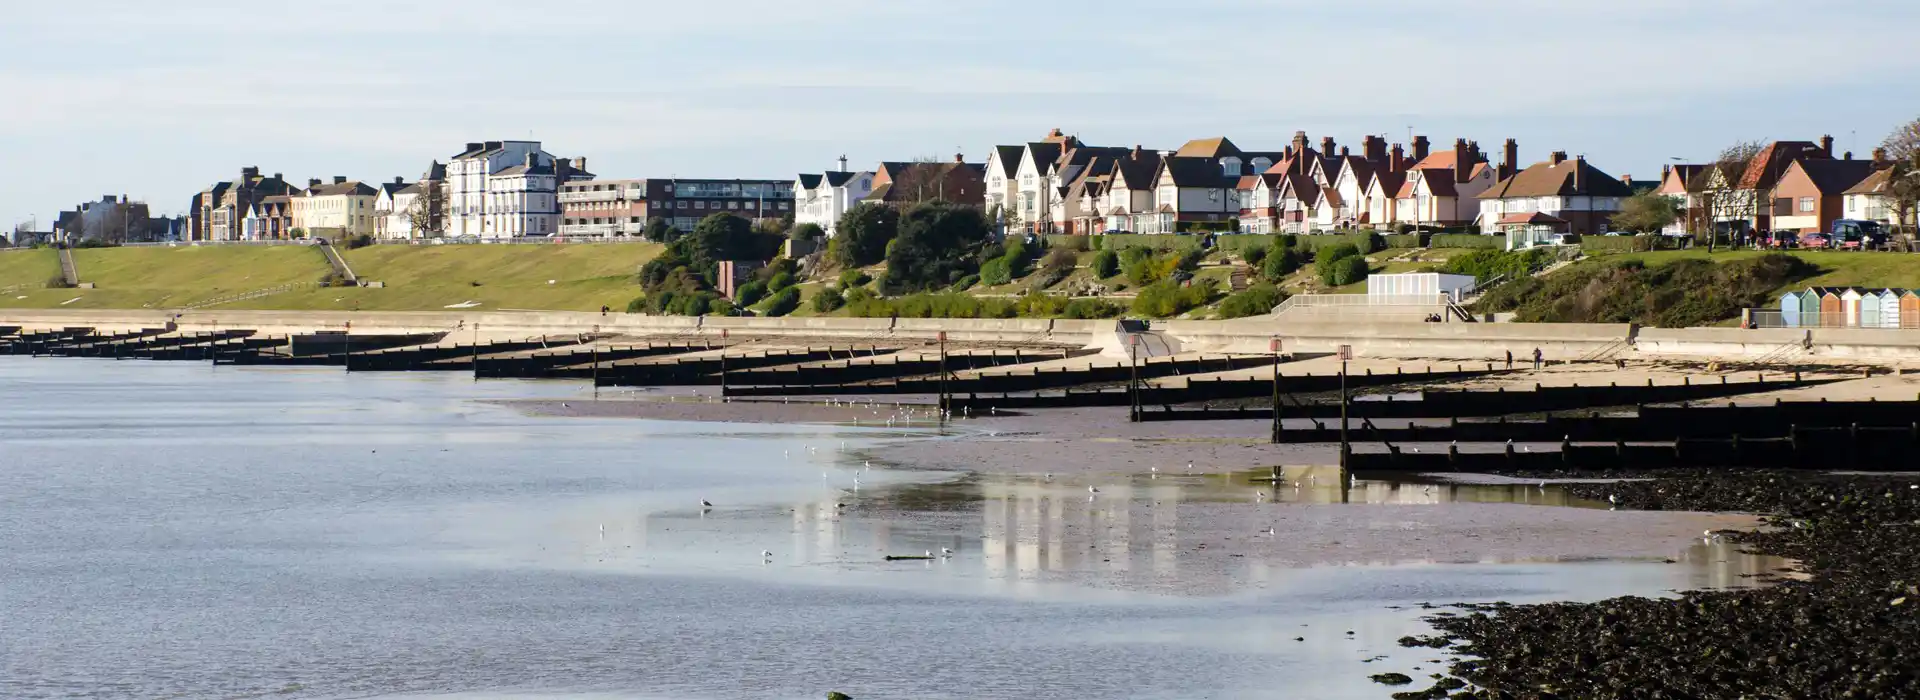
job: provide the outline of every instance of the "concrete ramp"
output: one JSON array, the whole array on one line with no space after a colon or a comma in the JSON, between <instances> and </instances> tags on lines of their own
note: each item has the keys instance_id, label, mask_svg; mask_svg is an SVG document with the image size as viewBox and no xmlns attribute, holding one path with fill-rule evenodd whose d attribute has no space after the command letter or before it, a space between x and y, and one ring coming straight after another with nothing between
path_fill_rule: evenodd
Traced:
<instances>
[{"instance_id":1,"label":"concrete ramp","mask_svg":"<svg viewBox=\"0 0 1920 700\"><path fill-rule=\"evenodd\" d=\"M1089 343L1082 349L1094 351L1101 356L1121 360L1137 357L1141 360L1159 357L1169 357L1180 353L1182 345L1178 339L1163 333L1154 331L1143 321L1123 320L1117 322L1111 332L1094 332Z\"/></svg>"},{"instance_id":2,"label":"concrete ramp","mask_svg":"<svg viewBox=\"0 0 1920 700\"><path fill-rule=\"evenodd\" d=\"M323 240L317 246L332 268L334 272L350 284L358 285L359 281L356 275L335 247Z\"/></svg>"},{"instance_id":3,"label":"concrete ramp","mask_svg":"<svg viewBox=\"0 0 1920 700\"><path fill-rule=\"evenodd\" d=\"M80 280L70 247L62 246L58 248L58 257L64 283L70 287L79 287Z\"/></svg>"}]
</instances>

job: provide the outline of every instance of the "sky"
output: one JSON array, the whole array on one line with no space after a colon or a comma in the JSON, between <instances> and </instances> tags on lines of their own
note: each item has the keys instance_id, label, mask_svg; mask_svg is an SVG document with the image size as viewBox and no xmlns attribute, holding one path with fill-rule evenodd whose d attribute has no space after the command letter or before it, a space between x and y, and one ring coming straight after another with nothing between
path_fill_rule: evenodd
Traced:
<instances>
[{"instance_id":1,"label":"sky","mask_svg":"<svg viewBox=\"0 0 1920 700\"><path fill-rule=\"evenodd\" d=\"M1736 139L1815 139L1826 133L1862 157L1897 125L1920 117L1920 53L1901 48L1920 28L1920 3L1904 0L1614 0L1600 4L1551 0L1342 0L1099 0L706 0L420 0L350 3L208 0L13 0L0 25L0 221L47 224L56 212L108 193L148 201L157 213L183 214L193 194L252 165L290 178L412 179L472 141L535 138L560 157L585 156L600 178L687 177L781 178L829 169L844 154L856 165L929 156L984 161L990 146L1037 140L1055 126L1091 144L1173 149L1190 139L1226 135L1245 150L1281 150L1297 129L1352 145L1370 133L1405 142L1410 129L1445 149L1456 137L1476 140L1492 153L1505 138L1518 139L1523 165L1565 149L1612 173L1650 179L1671 159L1702 162Z\"/></svg>"}]
</instances>

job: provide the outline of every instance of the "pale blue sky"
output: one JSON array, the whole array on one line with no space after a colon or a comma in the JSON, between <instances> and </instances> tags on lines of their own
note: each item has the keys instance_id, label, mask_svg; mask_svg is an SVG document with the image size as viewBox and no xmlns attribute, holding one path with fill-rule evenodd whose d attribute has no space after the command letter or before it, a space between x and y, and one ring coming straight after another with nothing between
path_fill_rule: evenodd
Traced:
<instances>
[{"instance_id":1,"label":"pale blue sky","mask_svg":"<svg viewBox=\"0 0 1920 700\"><path fill-rule=\"evenodd\" d=\"M585 155L601 177L787 177L824 169L842 152L858 163L961 152L983 161L989 145L1033 140L1057 126L1094 144L1172 148L1191 138L1226 134L1246 149L1280 149L1298 128L1353 144L1370 132L1403 141L1410 125L1442 147L1463 136L1493 150L1504 137L1519 138L1526 163L1557 149L1584 154L1605 170L1650 179L1671 155L1699 161L1734 139L1834 137L1863 155L1897 124L1920 116L1920 54L1901 46L1920 32L1920 4L1907 0L1620 0L1586 4L1555 0L1349 0L1337 3L1284 0L809 0L609 1L419 0L351 3L206 0L9 0L0 27L0 221L40 220L100 194L129 194L177 214L200 189L251 164L296 179L342 175L366 180L410 179L470 141L535 137L559 156Z\"/></svg>"}]
</instances>

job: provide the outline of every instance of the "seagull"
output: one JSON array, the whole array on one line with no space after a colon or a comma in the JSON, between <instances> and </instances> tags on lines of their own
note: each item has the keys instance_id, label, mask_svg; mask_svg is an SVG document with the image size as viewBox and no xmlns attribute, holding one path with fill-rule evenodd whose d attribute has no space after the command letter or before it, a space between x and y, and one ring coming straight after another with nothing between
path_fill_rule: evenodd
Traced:
<instances>
[{"instance_id":1,"label":"seagull","mask_svg":"<svg viewBox=\"0 0 1920 700\"><path fill-rule=\"evenodd\" d=\"M1271 525L1265 529L1264 534L1271 536L1276 534L1274 529Z\"/></svg>"},{"instance_id":2,"label":"seagull","mask_svg":"<svg viewBox=\"0 0 1920 700\"><path fill-rule=\"evenodd\" d=\"M1539 483L1539 489L1543 491L1547 489L1548 483L1544 480Z\"/></svg>"},{"instance_id":3,"label":"seagull","mask_svg":"<svg viewBox=\"0 0 1920 700\"><path fill-rule=\"evenodd\" d=\"M763 560L769 560L772 558L773 554L770 550L763 550L763 552L761 553Z\"/></svg>"},{"instance_id":4,"label":"seagull","mask_svg":"<svg viewBox=\"0 0 1920 700\"><path fill-rule=\"evenodd\" d=\"M708 501L703 499L701 502L701 506L704 508L712 508L713 504Z\"/></svg>"},{"instance_id":5,"label":"seagull","mask_svg":"<svg viewBox=\"0 0 1920 700\"><path fill-rule=\"evenodd\" d=\"M1052 477L1051 473L1050 472L1043 474L1043 479L1047 481L1051 481Z\"/></svg>"},{"instance_id":6,"label":"seagull","mask_svg":"<svg viewBox=\"0 0 1920 700\"><path fill-rule=\"evenodd\" d=\"M1096 494L1101 493L1096 487L1090 485L1088 488L1089 493Z\"/></svg>"},{"instance_id":7,"label":"seagull","mask_svg":"<svg viewBox=\"0 0 1920 700\"><path fill-rule=\"evenodd\" d=\"M949 548L942 547L941 552L944 557L951 557L954 552Z\"/></svg>"},{"instance_id":8,"label":"seagull","mask_svg":"<svg viewBox=\"0 0 1920 700\"><path fill-rule=\"evenodd\" d=\"M1193 462L1189 461L1186 466L1186 472L1191 473L1193 466Z\"/></svg>"},{"instance_id":9,"label":"seagull","mask_svg":"<svg viewBox=\"0 0 1920 700\"><path fill-rule=\"evenodd\" d=\"M932 558L933 554L931 550L925 550L924 556L928 558Z\"/></svg>"},{"instance_id":10,"label":"seagull","mask_svg":"<svg viewBox=\"0 0 1920 700\"><path fill-rule=\"evenodd\" d=\"M1617 495L1609 494L1608 499L1610 504L1617 505L1619 502Z\"/></svg>"}]
</instances>

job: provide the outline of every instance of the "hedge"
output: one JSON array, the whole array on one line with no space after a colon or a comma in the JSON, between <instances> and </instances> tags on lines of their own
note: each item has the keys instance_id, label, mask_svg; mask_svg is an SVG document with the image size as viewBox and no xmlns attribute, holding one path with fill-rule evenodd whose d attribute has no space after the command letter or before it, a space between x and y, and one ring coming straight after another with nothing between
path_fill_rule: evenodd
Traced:
<instances>
[{"instance_id":1,"label":"hedge","mask_svg":"<svg viewBox=\"0 0 1920 700\"><path fill-rule=\"evenodd\" d=\"M1654 237L1648 236L1618 236L1614 237L1600 236L1583 236L1579 243L1582 250L1591 253L1618 253L1650 251L1654 248Z\"/></svg>"},{"instance_id":2,"label":"hedge","mask_svg":"<svg viewBox=\"0 0 1920 700\"><path fill-rule=\"evenodd\" d=\"M1380 246L1373 245L1376 241L1372 240L1376 234L1370 233L1356 233L1354 234L1318 234L1300 235L1297 239L1297 246L1306 251L1315 251L1344 244L1352 245L1366 254L1377 250Z\"/></svg>"},{"instance_id":3,"label":"hedge","mask_svg":"<svg viewBox=\"0 0 1920 700\"><path fill-rule=\"evenodd\" d=\"M1411 233L1407 234L1390 234L1384 236L1388 248L1423 248L1427 247L1432 234L1420 233Z\"/></svg>"},{"instance_id":4,"label":"hedge","mask_svg":"<svg viewBox=\"0 0 1920 700\"><path fill-rule=\"evenodd\" d=\"M1496 235L1466 234L1436 234L1431 237L1429 246L1433 248L1463 248L1496 249L1505 248L1505 237Z\"/></svg>"},{"instance_id":5,"label":"hedge","mask_svg":"<svg viewBox=\"0 0 1920 700\"><path fill-rule=\"evenodd\" d=\"M1049 234L1042 237L1048 248L1059 248L1063 247L1068 250L1079 251L1088 251L1094 249L1093 235Z\"/></svg>"},{"instance_id":6,"label":"hedge","mask_svg":"<svg viewBox=\"0 0 1920 700\"><path fill-rule=\"evenodd\" d=\"M1157 251L1187 250L1196 249L1200 244L1203 237L1191 235L1106 234L1091 237L1097 239L1093 247L1099 249L1119 251L1132 246L1138 246Z\"/></svg>"}]
</instances>

